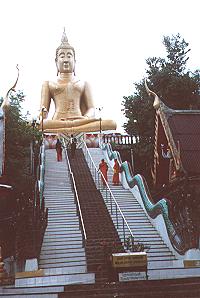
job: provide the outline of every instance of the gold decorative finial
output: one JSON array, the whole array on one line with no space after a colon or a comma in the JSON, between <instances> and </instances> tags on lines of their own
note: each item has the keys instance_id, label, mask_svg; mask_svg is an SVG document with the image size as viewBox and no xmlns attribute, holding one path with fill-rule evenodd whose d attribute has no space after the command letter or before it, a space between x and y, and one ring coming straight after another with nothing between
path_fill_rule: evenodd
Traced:
<instances>
[{"instance_id":1,"label":"gold decorative finial","mask_svg":"<svg viewBox=\"0 0 200 298\"><path fill-rule=\"evenodd\" d=\"M145 87L147 92L149 96L153 95L154 97L154 101L153 106L156 110L157 109L160 107L160 100L157 94L149 89L149 86L148 88L146 77L145 80Z\"/></svg>"},{"instance_id":2,"label":"gold decorative finial","mask_svg":"<svg viewBox=\"0 0 200 298\"><path fill-rule=\"evenodd\" d=\"M1 106L1 108L5 108L4 107L9 105L9 93L12 91L17 91L15 90L19 77L19 68L17 63L16 67L18 72L17 77L17 78L14 84L8 91L5 97Z\"/></svg>"}]
</instances>

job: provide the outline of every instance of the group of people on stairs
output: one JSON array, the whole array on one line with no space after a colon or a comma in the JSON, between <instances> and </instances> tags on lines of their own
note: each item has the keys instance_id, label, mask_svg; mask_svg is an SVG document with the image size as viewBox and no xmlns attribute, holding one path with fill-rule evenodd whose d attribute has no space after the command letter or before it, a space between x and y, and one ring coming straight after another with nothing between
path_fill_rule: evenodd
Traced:
<instances>
[{"instance_id":1,"label":"group of people on stairs","mask_svg":"<svg viewBox=\"0 0 200 298\"><path fill-rule=\"evenodd\" d=\"M101 178L103 186L105 186L107 181L108 181L107 173L108 171L108 166L105 160L103 159L102 159L99 165L99 169L102 174ZM113 173L112 182L113 185L119 185L119 174L121 170L120 171L120 166L117 159L114 159Z\"/></svg>"},{"instance_id":2,"label":"group of people on stairs","mask_svg":"<svg viewBox=\"0 0 200 298\"><path fill-rule=\"evenodd\" d=\"M102 174L101 178L103 186L105 186L108 179L107 173L108 171L108 166L105 160L103 159L102 159L99 165L99 169ZM112 182L113 185L119 185L119 174L121 170L120 171L120 166L117 159L114 159L113 173ZM56 144L57 160L58 162L62 161L62 144L58 138ZM71 151L71 155L72 159L75 157L76 145L76 138L72 138L71 141L70 147Z\"/></svg>"},{"instance_id":3,"label":"group of people on stairs","mask_svg":"<svg viewBox=\"0 0 200 298\"><path fill-rule=\"evenodd\" d=\"M57 160L58 162L62 161L62 144L59 139L57 139L56 146ZM76 138L72 137L71 139L70 146L70 150L72 159L74 159L76 150L76 145L77 143Z\"/></svg>"}]
</instances>

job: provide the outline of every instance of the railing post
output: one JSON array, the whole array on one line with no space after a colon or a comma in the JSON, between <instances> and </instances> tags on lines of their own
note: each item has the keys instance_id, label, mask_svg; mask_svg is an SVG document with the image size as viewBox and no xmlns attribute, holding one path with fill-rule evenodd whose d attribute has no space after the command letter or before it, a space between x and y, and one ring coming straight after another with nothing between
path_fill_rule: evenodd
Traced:
<instances>
[{"instance_id":1,"label":"railing post","mask_svg":"<svg viewBox=\"0 0 200 298\"><path fill-rule=\"evenodd\" d=\"M125 238L125 233L124 222L124 218L123 221L123 233L124 243L125 245L126 236Z\"/></svg>"},{"instance_id":2,"label":"railing post","mask_svg":"<svg viewBox=\"0 0 200 298\"><path fill-rule=\"evenodd\" d=\"M99 178L100 174L98 172L98 189L100 189L100 179Z\"/></svg>"},{"instance_id":3,"label":"railing post","mask_svg":"<svg viewBox=\"0 0 200 298\"><path fill-rule=\"evenodd\" d=\"M113 214L112 206L112 202L111 193L110 195L110 200L111 210L111 214Z\"/></svg>"},{"instance_id":4,"label":"railing post","mask_svg":"<svg viewBox=\"0 0 200 298\"><path fill-rule=\"evenodd\" d=\"M97 186L96 175L96 171L94 171L95 183L96 187Z\"/></svg>"},{"instance_id":5,"label":"railing post","mask_svg":"<svg viewBox=\"0 0 200 298\"><path fill-rule=\"evenodd\" d=\"M93 164L92 163L93 175L95 175L95 171L96 172Z\"/></svg>"},{"instance_id":6,"label":"railing post","mask_svg":"<svg viewBox=\"0 0 200 298\"><path fill-rule=\"evenodd\" d=\"M117 205L115 205L116 207L116 217L117 229L119 228L118 223L118 218Z\"/></svg>"}]
</instances>

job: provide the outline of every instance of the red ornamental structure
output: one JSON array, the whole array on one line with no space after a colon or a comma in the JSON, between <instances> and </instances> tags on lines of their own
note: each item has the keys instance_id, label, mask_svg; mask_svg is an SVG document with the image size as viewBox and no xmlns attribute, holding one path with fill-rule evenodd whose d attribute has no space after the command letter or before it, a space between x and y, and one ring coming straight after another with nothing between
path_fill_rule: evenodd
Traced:
<instances>
[{"instance_id":1,"label":"red ornamental structure","mask_svg":"<svg viewBox=\"0 0 200 298\"><path fill-rule=\"evenodd\" d=\"M190 181L194 181L198 182L200 177L200 110L175 110L168 107L158 98L156 94L148 89L149 93L155 95L154 108L156 109L155 132L154 161L152 172L154 185L158 187L161 186L172 183L179 178L184 177Z\"/></svg>"},{"instance_id":2,"label":"red ornamental structure","mask_svg":"<svg viewBox=\"0 0 200 298\"><path fill-rule=\"evenodd\" d=\"M200 111L190 110L173 110L167 107L162 102L156 112L156 124L154 158L153 179L155 185L167 184L174 181L177 177L186 176L190 179L195 180L199 180L200 170L200 164L199 160L200 152Z\"/></svg>"}]
</instances>

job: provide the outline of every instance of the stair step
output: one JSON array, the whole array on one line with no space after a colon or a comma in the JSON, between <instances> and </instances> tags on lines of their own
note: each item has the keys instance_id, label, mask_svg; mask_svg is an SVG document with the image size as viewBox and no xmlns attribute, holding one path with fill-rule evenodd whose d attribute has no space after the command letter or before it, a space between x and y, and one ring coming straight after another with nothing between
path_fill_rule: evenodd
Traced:
<instances>
[{"instance_id":1,"label":"stair step","mask_svg":"<svg viewBox=\"0 0 200 298\"><path fill-rule=\"evenodd\" d=\"M64 290L64 286L49 286L47 287L25 287L27 288L21 287L20 288L14 287L10 287L8 288L4 287L4 288L0 290L0 297L5 297L3 296L9 295L15 297L22 297L30 294L31 295L30 297L51 297L58 297L57 295L51 296L50 295L54 293L57 294L55 293L63 292ZM44 294L50 296L43 296ZM40 295L42 296L37 296Z\"/></svg>"},{"instance_id":2,"label":"stair step","mask_svg":"<svg viewBox=\"0 0 200 298\"><path fill-rule=\"evenodd\" d=\"M64 246L63 247L61 246L60 248L56 246L57 247L50 249L52 248L48 248L48 251L55 253L66 252L70 254L74 252L78 252L83 253L85 252L85 250L82 246L78 247L74 247L74 246L68 248Z\"/></svg>"},{"instance_id":3,"label":"stair step","mask_svg":"<svg viewBox=\"0 0 200 298\"><path fill-rule=\"evenodd\" d=\"M49 208L49 213L48 213L51 218L58 217L62 217L60 218L65 217L76 216L77 211L76 213L76 211L72 211L68 212L70 211L66 211L60 210L59 212L57 211L55 212L54 210L50 209Z\"/></svg>"},{"instance_id":4,"label":"stair step","mask_svg":"<svg viewBox=\"0 0 200 298\"><path fill-rule=\"evenodd\" d=\"M41 265L39 262L39 268L44 269L56 268L63 267L61 268L67 267L65 268L69 267L73 267L71 268L77 267L81 267L81 269L84 265L85 267L85 260L81 261L73 262L64 261L52 263L49 262L45 263L43 262Z\"/></svg>"},{"instance_id":5,"label":"stair step","mask_svg":"<svg viewBox=\"0 0 200 298\"><path fill-rule=\"evenodd\" d=\"M72 267L54 268L44 269L45 276L41 277L28 278L24 278L16 279L15 284L16 287L27 287L32 288L36 286L46 287L47 286L60 285L58 286L73 284L78 284L85 283L83 284L91 283L89 284L94 283L95 279L95 277L93 273L85 273L85 269L84 265L79 267Z\"/></svg>"},{"instance_id":6,"label":"stair step","mask_svg":"<svg viewBox=\"0 0 200 298\"><path fill-rule=\"evenodd\" d=\"M54 233L48 232L46 230L45 234L45 238L49 240L54 240L59 239L64 240L65 238L67 239L71 239L78 238L78 239L82 238L82 233L79 231L67 231L67 233L65 232L66 233L60 232L52 232Z\"/></svg>"},{"instance_id":7,"label":"stair step","mask_svg":"<svg viewBox=\"0 0 200 298\"><path fill-rule=\"evenodd\" d=\"M65 219L60 220L56 219L57 220L52 220L50 219L48 224L48 228L53 228L66 227L66 231L68 227L69 229L74 227L75 228L76 226L78 231L79 229L79 221L74 219L72 220L74 221L72 221Z\"/></svg>"},{"instance_id":8,"label":"stair step","mask_svg":"<svg viewBox=\"0 0 200 298\"><path fill-rule=\"evenodd\" d=\"M75 237L67 237L67 236L64 238L60 237L56 239L52 238L48 238L46 241L46 236L43 242L44 246L46 244L52 244L50 243L59 244L61 241L64 244L68 244L70 242L75 244L78 243L76 244L82 243L82 240L80 239L75 238L77 237L73 238Z\"/></svg>"},{"instance_id":9,"label":"stair step","mask_svg":"<svg viewBox=\"0 0 200 298\"><path fill-rule=\"evenodd\" d=\"M50 227L50 226L47 228L45 234L46 232L48 236L48 234L66 233L64 234L68 233L67 234L71 232L72 233L76 233L81 232L76 228L79 226L75 225L77 226L69 226L71 227L67 226L66 227L54 226Z\"/></svg>"},{"instance_id":10,"label":"stair step","mask_svg":"<svg viewBox=\"0 0 200 298\"><path fill-rule=\"evenodd\" d=\"M71 252L69 255L69 252L57 253L59 252L55 253L51 253L53 252L46 254L48 253L42 254L41 252L40 257L40 261L42 261L42 260L47 258L50 259L65 258L66 260L72 257L76 257L78 258L80 257L85 258L85 252L82 252L82 254L79 250L79 252Z\"/></svg>"},{"instance_id":11,"label":"stair step","mask_svg":"<svg viewBox=\"0 0 200 298\"><path fill-rule=\"evenodd\" d=\"M50 212L49 215L51 218L66 218L67 216L67 218L76 216L76 212L72 213L74 212L64 212L59 214L59 213Z\"/></svg>"},{"instance_id":12,"label":"stair step","mask_svg":"<svg viewBox=\"0 0 200 298\"><path fill-rule=\"evenodd\" d=\"M74 265L75 266L84 265L85 263L85 257L81 256L69 257L68 258L64 257L54 258L50 258L48 255L48 259L40 259L39 264L41 266L45 265L50 264L51 267L51 264L65 264L65 266L70 266Z\"/></svg>"},{"instance_id":13,"label":"stair step","mask_svg":"<svg viewBox=\"0 0 200 298\"><path fill-rule=\"evenodd\" d=\"M69 223L72 219L73 222L77 222L78 220L78 218L75 218L75 216L69 214L67 215L61 216L57 215L53 216L55 215L50 215L49 218L49 222L53 222L52 221L54 222L65 221Z\"/></svg>"}]
</instances>

